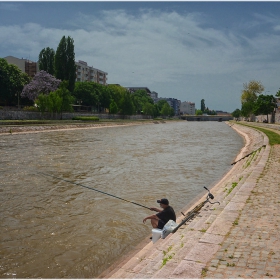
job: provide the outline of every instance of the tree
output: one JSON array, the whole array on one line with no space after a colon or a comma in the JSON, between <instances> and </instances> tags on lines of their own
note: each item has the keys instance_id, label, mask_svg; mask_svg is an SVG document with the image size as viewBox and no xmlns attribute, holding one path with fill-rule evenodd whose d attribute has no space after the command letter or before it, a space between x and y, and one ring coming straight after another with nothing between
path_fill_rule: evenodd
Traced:
<instances>
[{"instance_id":1,"label":"tree","mask_svg":"<svg viewBox=\"0 0 280 280\"><path fill-rule=\"evenodd\" d=\"M45 94L49 94L51 91L55 91L58 87L61 82L61 81L49 74L45 71L41 70L41 71L37 73L29 84L25 85L21 93L22 98L23 97L27 97L29 99L34 101L38 96L41 93Z\"/></svg>"},{"instance_id":2,"label":"tree","mask_svg":"<svg viewBox=\"0 0 280 280\"><path fill-rule=\"evenodd\" d=\"M98 98L98 97L93 89L92 84L92 82L78 82L75 84L75 88L73 92L74 97L78 100L80 100L84 103L81 103L86 106L93 106L97 104Z\"/></svg>"},{"instance_id":3,"label":"tree","mask_svg":"<svg viewBox=\"0 0 280 280\"><path fill-rule=\"evenodd\" d=\"M19 101L20 93L22 90L25 84L27 84L30 80L29 76L25 73L24 73L16 66L12 64L8 64L8 62L4 59L0 58L0 94L1 92L0 99L0 104L5 105L11 105L9 106L16 105Z\"/></svg>"},{"instance_id":4,"label":"tree","mask_svg":"<svg viewBox=\"0 0 280 280\"><path fill-rule=\"evenodd\" d=\"M205 101L203 98L201 101L201 110L204 114L205 110L206 107L205 106Z\"/></svg>"},{"instance_id":5,"label":"tree","mask_svg":"<svg viewBox=\"0 0 280 280\"><path fill-rule=\"evenodd\" d=\"M55 69L54 64L55 53L54 49L48 47L43 49L42 49L39 55L38 63L39 65L39 70L43 70L52 75L56 74L55 73Z\"/></svg>"},{"instance_id":6,"label":"tree","mask_svg":"<svg viewBox=\"0 0 280 280\"><path fill-rule=\"evenodd\" d=\"M117 85L109 85L105 87L107 88L110 98L110 99L115 101L118 107L119 109L121 105L121 100L123 96L126 92L127 91L124 87Z\"/></svg>"},{"instance_id":7,"label":"tree","mask_svg":"<svg viewBox=\"0 0 280 280\"><path fill-rule=\"evenodd\" d=\"M243 84L243 88L241 97L241 101L242 105L244 102L255 102L259 94L261 94L264 90L264 88L260 81L251 80L248 84L246 83Z\"/></svg>"},{"instance_id":8,"label":"tree","mask_svg":"<svg viewBox=\"0 0 280 280\"><path fill-rule=\"evenodd\" d=\"M241 116L241 110L239 109L237 109L232 112L232 116L237 119Z\"/></svg>"},{"instance_id":9,"label":"tree","mask_svg":"<svg viewBox=\"0 0 280 280\"><path fill-rule=\"evenodd\" d=\"M254 114L258 115L262 114L267 115L267 122L268 120L268 114L271 114L276 106L276 100L273 95L261 95L263 94L259 95L254 105L254 106L253 110Z\"/></svg>"},{"instance_id":10,"label":"tree","mask_svg":"<svg viewBox=\"0 0 280 280\"><path fill-rule=\"evenodd\" d=\"M35 101L35 105L41 113L41 115L42 117L47 109L48 105L48 95L44 94L40 93Z\"/></svg>"},{"instance_id":11,"label":"tree","mask_svg":"<svg viewBox=\"0 0 280 280\"><path fill-rule=\"evenodd\" d=\"M61 82L59 87L57 90L53 91L48 94L42 94L44 93L39 94L35 101L35 103L38 109L41 113L43 115L46 110L52 113L52 117L53 117L53 113L57 113L55 114L62 113L62 111L73 111L71 104L74 100L74 96L71 96L70 91L67 89L68 83L67 81L62 81L64 82Z\"/></svg>"},{"instance_id":12,"label":"tree","mask_svg":"<svg viewBox=\"0 0 280 280\"><path fill-rule=\"evenodd\" d=\"M154 104L154 111L153 109L154 115L153 113L154 118L160 116L160 111L158 105L159 104Z\"/></svg>"},{"instance_id":13,"label":"tree","mask_svg":"<svg viewBox=\"0 0 280 280\"><path fill-rule=\"evenodd\" d=\"M254 104L256 103L251 102L247 101L249 102L244 102L241 107L241 116L245 117L246 118L250 117L252 115L254 108Z\"/></svg>"},{"instance_id":14,"label":"tree","mask_svg":"<svg viewBox=\"0 0 280 280\"><path fill-rule=\"evenodd\" d=\"M195 113L197 115L202 115L203 114L202 110L197 109Z\"/></svg>"},{"instance_id":15,"label":"tree","mask_svg":"<svg viewBox=\"0 0 280 280\"><path fill-rule=\"evenodd\" d=\"M102 109L103 108L109 108L110 104L110 95L108 90L107 87L98 83L92 82L90 82L92 88L92 92L96 97L96 101L94 105L98 110L99 113Z\"/></svg>"},{"instance_id":16,"label":"tree","mask_svg":"<svg viewBox=\"0 0 280 280\"><path fill-rule=\"evenodd\" d=\"M154 105L148 102L144 104L143 109L143 113L146 115L154 116Z\"/></svg>"},{"instance_id":17,"label":"tree","mask_svg":"<svg viewBox=\"0 0 280 280\"><path fill-rule=\"evenodd\" d=\"M165 104L168 104L169 105L167 101L163 99L161 101L160 99L157 103L157 104L159 111L160 112Z\"/></svg>"},{"instance_id":18,"label":"tree","mask_svg":"<svg viewBox=\"0 0 280 280\"><path fill-rule=\"evenodd\" d=\"M47 108L49 112L51 112L53 118L53 113L56 113L56 119L57 117L57 113L58 113L62 112L63 100L63 99L60 95L59 90L58 90L54 92L50 92L50 93L47 98Z\"/></svg>"},{"instance_id":19,"label":"tree","mask_svg":"<svg viewBox=\"0 0 280 280\"><path fill-rule=\"evenodd\" d=\"M117 114L119 110L117 105L115 101L112 99L109 107L109 113L112 114Z\"/></svg>"},{"instance_id":20,"label":"tree","mask_svg":"<svg viewBox=\"0 0 280 280\"><path fill-rule=\"evenodd\" d=\"M68 85L68 81L64 81L60 83L59 87L55 92L61 99L61 107L58 111L57 109L56 112L69 111L73 111L72 105L70 104L73 104L75 98L71 95L70 91L67 89ZM56 101L56 104L60 104L59 103L60 101ZM57 108L59 107L54 107Z\"/></svg>"},{"instance_id":21,"label":"tree","mask_svg":"<svg viewBox=\"0 0 280 280\"><path fill-rule=\"evenodd\" d=\"M57 48L57 50L55 54L55 77L61 80L65 80L69 82L68 88L72 93L73 91L75 86L76 72L75 57L74 48L74 41L71 37L67 37L63 36Z\"/></svg>"},{"instance_id":22,"label":"tree","mask_svg":"<svg viewBox=\"0 0 280 280\"><path fill-rule=\"evenodd\" d=\"M259 94L261 94L264 90L264 88L260 81L257 81L253 80L248 83L244 83L243 86L243 88L241 96L241 105L242 103L241 113L244 117L248 117L252 116L254 108L254 105L257 99Z\"/></svg>"},{"instance_id":23,"label":"tree","mask_svg":"<svg viewBox=\"0 0 280 280\"><path fill-rule=\"evenodd\" d=\"M175 111L174 108L170 107L170 109L169 116L172 117L175 115Z\"/></svg>"},{"instance_id":24,"label":"tree","mask_svg":"<svg viewBox=\"0 0 280 280\"><path fill-rule=\"evenodd\" d=\"M171 112L170 109L170 105L166 102L163 106L160 112L162 116L169 116Z\"/></svg>"},{"instance_id":25,"label":"tree","mask_svg":"<svg viewBox=\"0 0 280 280\"><path fill-rule=\"evenodd\" d=\"M134 105L136 110L138 114L142 112L145 105L146 104L148 103L153 105L154 103L153 99L149 96L145 90L138 90L131 94Z\"/></svg>"},{"instance_id":26,"label":"tree","mask_svg":"<svg viewBox=\"0 0 280 280\"><path fill-rule=\"evenodd\" d=\"M120 104L121 113L125 115L133 115L135 111L135 108L133 104L130 92L126 91L125 91L121 99Z\"/></svg>"}]
</instances>

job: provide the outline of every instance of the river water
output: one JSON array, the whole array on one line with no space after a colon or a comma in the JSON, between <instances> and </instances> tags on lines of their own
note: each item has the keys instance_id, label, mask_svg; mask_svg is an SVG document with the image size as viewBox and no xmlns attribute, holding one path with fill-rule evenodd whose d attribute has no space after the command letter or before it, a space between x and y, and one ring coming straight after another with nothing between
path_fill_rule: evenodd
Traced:
<instances>
[{"instance_id":1,"label":"river water","mask_svg":"<svg viewBox=\"0 0 280 280\"><path fill-rule=\"evenodd\" d=\"M194 198L205 192L203 186L212 186L230 168L230 164L243 146L243 140L237 133L224 123L214 122L186 122L182 121L147 125L75 130L0 136L1 159L0 164L1 183L0 188L0 224L1 228L0 239L0 278L94 278L125 253L151 233L151 227L148 222L144 225L143 218L154 213L142 207L48 176L44 176L37 172L42 172L91 187L149 207L158 207L156 200L167 197L177 213Z\"/></svg>"}]
</instances>

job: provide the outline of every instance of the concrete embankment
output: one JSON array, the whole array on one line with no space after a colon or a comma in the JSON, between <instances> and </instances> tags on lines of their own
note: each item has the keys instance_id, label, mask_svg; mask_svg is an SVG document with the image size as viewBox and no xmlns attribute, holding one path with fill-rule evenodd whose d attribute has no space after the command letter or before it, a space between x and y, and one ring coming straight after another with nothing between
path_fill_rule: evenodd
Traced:
<instances>
[{"instance_id":1,"label":"concrete embankment","mask_svg":"<svg viewBox=\"0 0 280 280\"><path fill-rule=\"evenodd\" d=\"M161 239L154 244L149 241L139 250L102 274L99 278L226 278L279 278L280 274L279 265L280 258L279 247L279 221L278 214L280 200L279 195L279 183L280 157L279 145L269 146L267 137L261 132L251 128L236 124L232 127L244 137L245 145L235 160L238 161L231 169L211 190L216 200L221 204L207 204L202 209L199 215L182 227L175 233L170 235L165 239ZM205 199L203 197L188 209L184 209L184 214ZM246 157L242 158L253 151L257 151ZM183 216L177 219L177 223L182 220Z\"/></svg>"}]
</instances>

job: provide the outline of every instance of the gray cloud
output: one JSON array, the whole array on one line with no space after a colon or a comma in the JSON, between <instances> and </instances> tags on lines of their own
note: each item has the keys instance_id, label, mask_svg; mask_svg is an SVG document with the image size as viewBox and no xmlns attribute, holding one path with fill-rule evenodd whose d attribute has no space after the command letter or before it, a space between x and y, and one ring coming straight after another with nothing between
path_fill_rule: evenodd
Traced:
<instances>
[{"instance_id":1,"label":"gray cloud","mask_svg":"<svg viewBox=\"0 0 280 280\"><path fill-rule=\"evenodd\" d=\"M19 11L20 9L21 4L17 3L13 3L3 2L4 3L0 3L0 10L9 11Z\"/></svg>"},{"instance_id":2,"label":"gray cloud","mask_svg":"<svg viewBox=\"0 0 280 280\"><path fill-rule=\"evenodd\" d=\"M125 86L147 86L154 90L159 92L161 96L168 96L184 100L195 101L199 107L200 99L205 98L211 108L233 110L241 104L239 100L242 84L250 79L261 79L265 86L266 81L278 88L273 80L275 74L269 71L279 71L277 50L280 42L280 34L254 33L248 36L241 31L234 30L216 29L205 26L206 16L201 14L181 14L174 12L169 13L150 10L144 10L137 15L128 14L123 10L116 10L112 11L104 11L97 16L87 15L80 13L71 22L71 29L46 28L36 23L28 23L22 26L0 26L0 41L2 52L12 50L14 56L25 57L29 55L36 60L41 49L48 46L55 49L63 35L73 37L75 41L76 60L85 60L92 66L108 72L108 83L119 83ZM280 30L275 21L271 23L271 30ZM236 95L228 105L227 101L232 99L233 91ZM2 56L11 55L10 52Z\"/></svg>"}]
</instances>

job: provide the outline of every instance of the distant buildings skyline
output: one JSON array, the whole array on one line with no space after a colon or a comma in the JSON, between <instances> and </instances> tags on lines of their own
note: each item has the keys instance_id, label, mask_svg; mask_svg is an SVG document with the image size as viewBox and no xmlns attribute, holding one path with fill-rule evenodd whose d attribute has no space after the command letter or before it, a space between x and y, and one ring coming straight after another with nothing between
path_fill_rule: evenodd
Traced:
<instances>
[{"instance_id":1,"label":"distant buildings skyline","mask_svg":"<svg viewBox=\"0 0 280 280\"><path fill-rule=\"evenodd\" d=\"M94 66L89 66L87 62L80 60L75 61L76 69L76 82L83 82L87 81L90 82L95 82L103 85L107 85L108 73L99 69L92 67ZM145 90L151 97L155 103L161 100L166 100L169 105L174 109L175 115L184 114L195 114L195 103L189 102L181 102L181 100L174 98L159 97L159 93L152 91L147 87L125 87L128 91L132 93L138 90ZM38 62L34 62L28 59L20 58L22 59L12 56L7 56L3 58L10 64L15 64L21 71L27 74L31 77L35 77L33 76L40 71L39 70Z\"/></svg>"}]
</instances>

